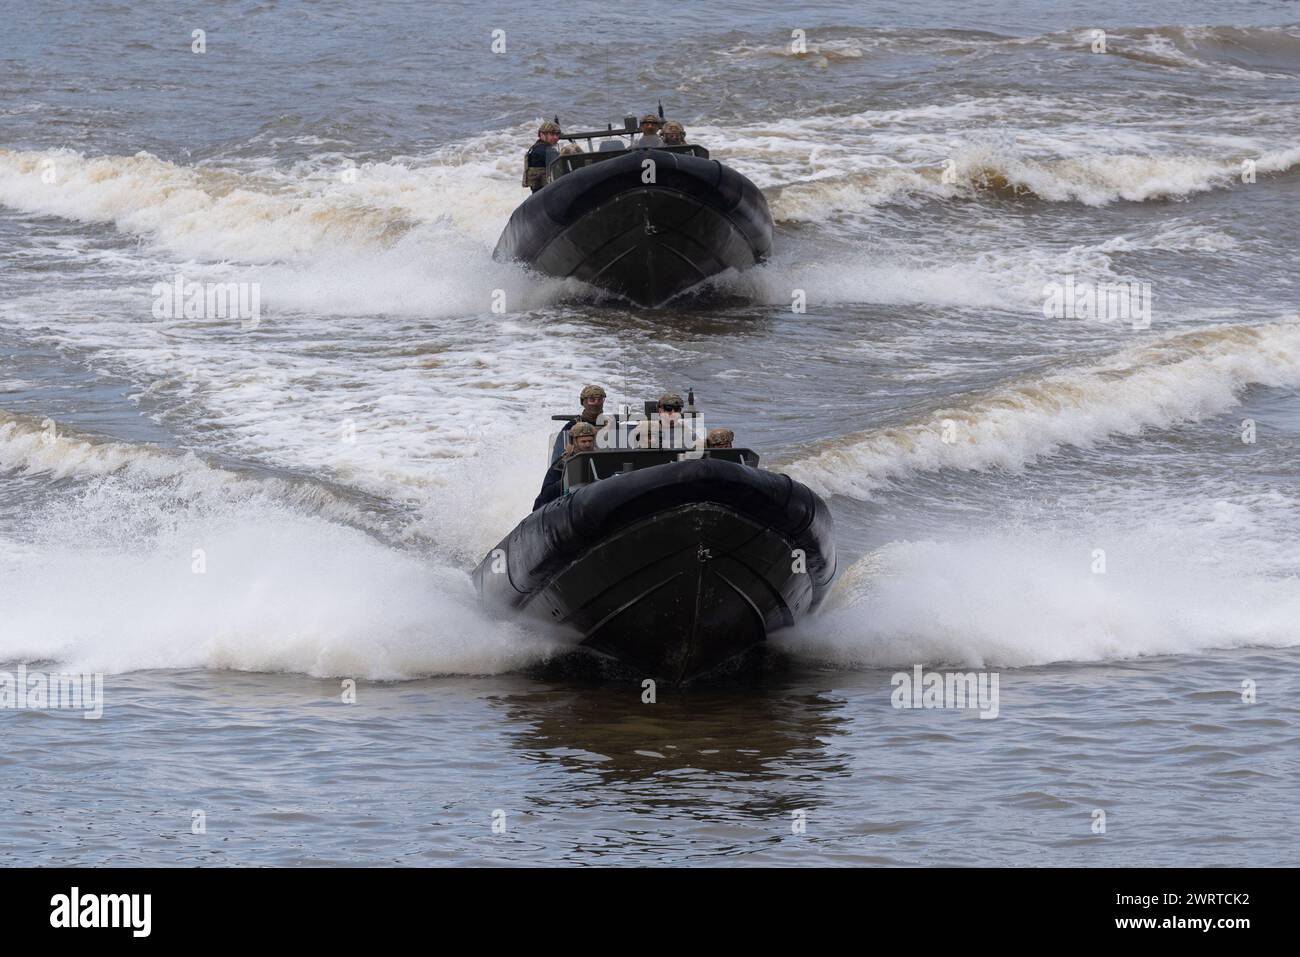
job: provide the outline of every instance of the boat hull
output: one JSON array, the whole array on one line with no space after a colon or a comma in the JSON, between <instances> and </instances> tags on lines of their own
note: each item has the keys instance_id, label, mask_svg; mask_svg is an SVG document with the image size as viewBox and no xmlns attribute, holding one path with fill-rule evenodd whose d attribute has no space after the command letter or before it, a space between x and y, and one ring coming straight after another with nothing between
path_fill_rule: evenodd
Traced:
<instances>
[{"instance_id":1,"label":"boat hull","mask_svg":"<svg viewBox=\"0 0 1300 957\"><path fill-rule=\"evenodd\" d=\"M520 614L567 628L577 645L612 659L642 676L682 684L728 668L763 643L770 632L791 625L817 605L835 573L833 534L828 508L812 491L782 475L724 461L704 459L654 467L586 486L530 515L484 561L473 575L483 602L495 612Z\"/></svg>"},{"instance_id":2,"label":"boat hull","mask_svg":"<svg viewBox=\"0 0 1300 957\"><path fill-rule=\"evenodd\" d=\"M533 195L515 210L493 253L496 259L520 261L547 275L580 280L648 306L657 306L723 271L749 269L770 254L773 223L763 194L746 177L717 162L692 155L651 149L636 150L568 172ZM646 183L646 161L653 162L653 182Z\"/></svg>"}]
</instances>

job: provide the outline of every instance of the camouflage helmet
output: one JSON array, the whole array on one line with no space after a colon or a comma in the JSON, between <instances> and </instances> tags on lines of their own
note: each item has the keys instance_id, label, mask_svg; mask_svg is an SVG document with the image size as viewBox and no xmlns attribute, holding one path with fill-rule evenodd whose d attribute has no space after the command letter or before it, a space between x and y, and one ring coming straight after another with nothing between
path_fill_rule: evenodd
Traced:
<instances>
[{"instance_id":1,"label":"camouflage helmet","mask_svg":"<svg viewBox=\"0 0 1300 957\"><path fill-rule=\"evenodd\" d=\"M663 126L664 122L660 117L653 113L647 113L640 118L639 125L651 124L657 127Z\"/></svg>"},{"instance_id":2,"label":"camouflage helmet","mask_svg":"<svg viewBox=\"0 0 1300 957\"><path fill-rule=\"evenodd\" d=\"M540 124L538 131L539 134L553 133L558 134L562 132L559 124L553 121L545 121Z\"/></svg>"},{"instance_id":3,"label":"camouflage helmet","mask_svg":"<svg viewBox=\"0 0 1300 957\"><path fill-rule=\"evenodd\" d=\"M715 448L730 447L734 441L734 433L731 429L723 428L715 428L709 430L706 439L706 448Z\"/></svg>"},{"instance_id":4,"label":"camouflage helmet","mask_svg":"<svg viewBox=\"0 0 1300 957\"><path fill-rule=\"evenodd\" d=\"M576 143L569 143L559 149L560 155L570 155L582 153L585 151Z\"/></svg>"},{"instance_id":5,"label":"camouflage helmet","mask_svg":"<svg viewBox=\"0 0 1300 957\"><path fill-rule=\"evenodd\" d=\"M571 438L576 439L583 436L590 436L594 437L597 433L596 428L590 423L583 421L578 421L571 427L570 432Z\"/></svg>"},{"instance_id":6,"label":"camouflage helmet","mask_svg":"<svg viewBox=\"0 0 1300 957\"><path fill-rule=\"evenodd\" d=\"M589 397L598 397L603 400L606 396L605 390L601 386L594 384L585 386L581 391L580 396L580 404L584 404Z\"/></svg>"},{"instance_id":7,"label":"camouflage helmet","mask_svg":"<svg viewBox=\"0 0 1300 957\"><path fill-rule=\"evenodd\" d=\"M685 130L683 126L680 122L674 120L665 122L662 130L665 139L676 139L685 141Z\"/></svg>"},{"instance_id":8,"label":"camouflage helmet","mask_svg":"<svg viewBox=\"0 0 1300 957\"><path fill-rule=\"evenodd\" d=\"M659 406L677 405L679 408L683 406L683 401L680 395L674 392L667 392L660 395L658 402Z\"/></svg>"}]
</instances>

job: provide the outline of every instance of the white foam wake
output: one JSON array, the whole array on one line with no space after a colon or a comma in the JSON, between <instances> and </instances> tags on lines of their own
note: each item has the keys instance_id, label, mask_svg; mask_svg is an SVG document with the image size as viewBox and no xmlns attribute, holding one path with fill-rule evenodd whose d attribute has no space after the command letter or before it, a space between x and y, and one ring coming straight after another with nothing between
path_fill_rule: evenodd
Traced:
<instances>
[{"instance_id":1,"label":"white foam wake","mask_svg":"<svg viewBox=\"0 0 1300 957\"><path fill-rule=\"evenodd\" d=\"M1063 446L1085 447L1112 435L1136 435L1147 429L1165 428L1224 412L1234 406L1242 389L1254 384L1276 386L1300 384L1300 321L1257 325L1230 325L1171 336L1123 351L1103 363L1008 385L931 414L921 422L858 433L788 467L788 473L820 491L865 498L888 481L908 474L948 468L975 471L997 468L1018 469Z\"/></svg>"},{"instance_id":2,"label":"white foam wake","mask_svg":"<svg viewBox=\"0 0 1300 957\"><path fill-rule=\"evenodd\" d=\"M487 246L492 242L522 194L505 169L514 153L463 148L419 159L364 165L351 175L337 162L306 170L251 170L175 164L143 152L130 156L88 156L72 150L22 151L0 150L0 204L23 211L55 215L78 221L111 223L122 233L144 237L178 254L199 259L262 262L296 258L331 249L370 250L388 248L418 225L444 224L446 233Z\"/></svg>"},{"instance_id":3,"label":"white foam wake","mask_svg":"<svg viewBox=\"0 0 1300 957\"><path fill-rule=\"evenodd\" d=\"M543 657L549 649L544 637L482 617L467 575L382 546L356 530L272 510L250 509L241 517L212 517L181 521L173 532L138 544L96 547L73 543L32 547L0 542L0 588L5 593L6 611L0 623L0 659L7 661L55 661L68 670L116 672L156 668L223 668L388 679L429 675L495 673L520 667ZM200 552L207 564L204 574L192 570Z\"/></svg>"},{"instance_id":4,"label":"white foam wake","mask_svg":"<svg viewBox=\"0 0 1300 957\"><path fill-rule=\"evenodd\" d=\"M104 440L72 432L53 420L14 416L0 412L0 471L52 480L73 479L85 481L115 477L136 487L168 487L174 495L185 500L208 498L269 501L363 527L372 521L363 510L314 482L292 482L276 478L253 478L210 465L191 453L174 452L153 446Z\"/></svg>"},{"instance_id":5,"label":"white foam wake","mask_svg":"<svg viewBox=\"0 0 1300 957\"><path fill-rule=\"evenodd\" d=\"M1263 150L1247 148L1229 153L1221 148L1203 154L1124 152L1100 149L1077 149L1067 156L1034 155L1012 144L975 140L949 146L936 141L929 156L918 155L910 166L877 158L870 168L845 171L819 171L791 182L773 184L772 212L777 221L817 223L834 214L862 212L884 204L919 199L945 200L976 197L982 192L1054 202L1104 206L1122 201L1139 202L1185 198L1239 183L1247 159L1257 176L1287 172L1300 164L1300 146Z\"/></svg>"},{"instance_id":6,"label":"white foam wake","mask_svg":"<svg viewBox=\"0 0 1300 957\"><path fill-rule=\"evenodd\" d=\"M1144 524L1140 513L1127 516L1118 532L1114 514L1106 516L1112 527L1010 532L955 540L899 543L882 548L846 572L826 610L777 642L797 655L843 667L909 667L916 663L933 666L1018 667L1065 661L1100 661L1240 647L1292 647L1300 644L1300 580L1271 566L1266 546L1222 536L1212 523L1160 527ZM1096 574L1096 550L1104 550L1105 572Z\"/></svg>"},{"instance_id":7,"label":"white foam wake","mask_svg":"<svg viewBox=\"0 0 1300 957\"><path fill-rule=\"evenodd\" d=\"M57 475L82 479L68 486L44 485L40 507L28 510L0 541L0 593L5 599L0 621L0 661L54 661L64 670L116 672L157 668L224 668L389 680L439 674L482 674L512 670L545 657L556 647L549 636L482 616L467 573L418 554L385 544L362 530L329 520L315 510L320 495L301 494L280 481L230 477L195 460L127 446L59 440L65 447L51 451L31 448L12 422L0 426L0 442L11 483Z\"/></svg>"}]
</instances>

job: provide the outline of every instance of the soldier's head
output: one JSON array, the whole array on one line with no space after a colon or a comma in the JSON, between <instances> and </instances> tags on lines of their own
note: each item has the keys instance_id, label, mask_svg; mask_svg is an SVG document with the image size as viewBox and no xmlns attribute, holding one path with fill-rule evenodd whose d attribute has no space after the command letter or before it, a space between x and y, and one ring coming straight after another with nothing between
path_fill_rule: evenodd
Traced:
<instances>
[{"instance_id":1,"label":"soldier's head","mask_svg":"<svg viewBox=\"0 0 1300 957\"><path fill-rule=\"evenodd\" d=\"M666 145L685 145L685 131L683 126L680 122L674 121L667 121L663 126L662 136Z\"/></svg>"},{"instance_id":2,"label":"soldier's head","mask_svg":"<svg viewBox=\"0 0 1300 957\"><path fill-rule=\"evenodd\" d=\"M647 113L640 118L640 130L643 135L656 134L663 126L663 119L652 113Z\"/></svg>"},{"instance_id":3,"label":"soldier's head","mask_svg":"<svg viewBox=\"0 0 1300 957\"><path fill-rule=\"evenodd\" d=\"M593 384L583 388L580 394L580 402L584 415L593 417L602 413L606 395L605 391L601 386Z\"/></svg>"},{"instance_id":4,"label":"soldier's head","mask_svg":"<svg viewBox=\"0 0 1300 957\"><path fill-rule=\"evenodd\" d=\"M553 121L545 121L539 127L538 132L539 138L550 145L555 145L562 131L560 125Z\"/></svg>"},{"instance_id":5,"label":"soldier's head","mask_svg":"<svg viewBox=\"0 0 1300 957\"><path fill-rule=\"evenodd\" d=\"M661 418L676 419L680 417L683 407L683 401L678 393L668 392L661 395L658 400L657 410Z\"/></svg>"},{"instance_id":6,"label":"soldier's head","mask_svg":"<svg viewBox=\"0 0 1300 957\"><path fill-rule=\"evenodd\" d=\"M584 153L583 149L576 143L569 143L559 149L560 155L570 155Z\"/></svg>"},{"instance_id":7,"label":"soldier's head","mask_svg":"<svg viewBox=\"0 0 1300 957\"><path fill-rule=\"evenodd\" d=\"M728 449L733 447L734 437L734 433L731 429L723 428L715 428L708 431L705 444L706 448Z\"/></svg>"},{"instance_id":8,"label":"soldier's head","mask_svg":"<svg viewBox=\"0 0 1300 957\"><path fill-rule=\"evenodd\" d=\"M570 431L575 451L580 452L594 451L597 431L594 426L587 422L579 421L572 427Z\"/></svg>"}]
</instances>

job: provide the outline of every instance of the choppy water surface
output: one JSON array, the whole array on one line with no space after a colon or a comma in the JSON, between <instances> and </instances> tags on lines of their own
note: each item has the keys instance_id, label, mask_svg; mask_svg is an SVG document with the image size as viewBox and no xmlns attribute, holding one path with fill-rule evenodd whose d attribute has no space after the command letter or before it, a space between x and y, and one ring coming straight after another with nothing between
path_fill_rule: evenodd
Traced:
<instances>
[{"instance_id":1,"label":"choppy water surface","mask_svg":"<svg viewBox=\"0 0 1300 957\"><path fill-rule=\"evenodd\" d=\"M0 858L7 863L917 863L1294 864L1300 560L1300 236L1300 26L1289 4L965 4L828 4L794 15L768 3L539 8L524 27L507 6L393 3L366 12L331 2L151 8L6 5L0 76L0 664L105 674L105 716L1 710ZM636 684L590 684L536 673L552 645L540 634L480 617L466 570L520 518L535 494L550 412L566 410L588 380L625 402L693 384L707 416L830 499L841 549L842 578L824 613L779 641L790 664L747 684L642 697ZM517 202L520 155L541 115L586 127L652 108L659 97L701 143L766 189L778 227L773 262L722 284L720 301L642 312L490 260L494 240ZM917 665L997 671L1000 714L892 708L891 675ZM175 278L259 284L261 322L154 317L152 286ZM1150 284L1151 324L1043 317L1044 286L1064 282ZM358 680L356 704L340 702L342 679ZM192 30L206 30L207 53L191 53Z\"/></svg>"}]
</instances>

